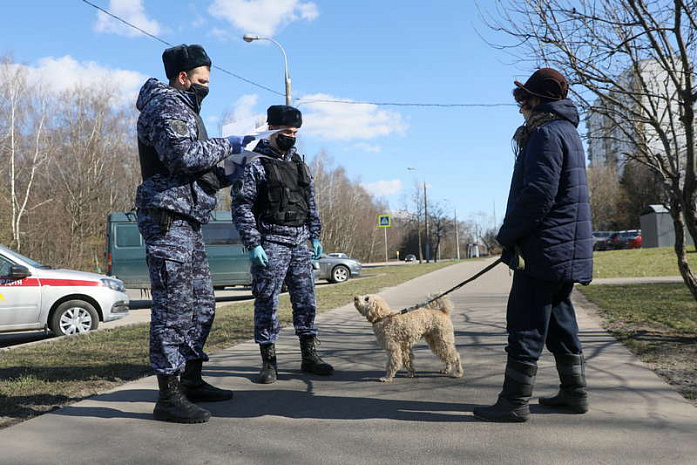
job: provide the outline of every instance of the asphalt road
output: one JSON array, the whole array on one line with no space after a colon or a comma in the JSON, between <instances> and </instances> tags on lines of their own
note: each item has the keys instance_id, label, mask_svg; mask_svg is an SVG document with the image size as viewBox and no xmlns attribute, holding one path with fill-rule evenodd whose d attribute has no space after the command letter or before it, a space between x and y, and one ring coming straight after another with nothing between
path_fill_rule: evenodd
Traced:
<instances>
[{"instance_id":1,"label":"asphalt road","mask_svg":"<svg viewBox=\"0 0 697 465\"><path fill-rule=\"evenodd\" d=\"M214 414L209 424L181 425L153 421L151 413L157 395L154 377L146 378L12 427L0 432L0 463L17 464L383 464L694 464L697 452L697 410L602 329L592 313L578 306L579 323L586 353L591 409L586 415L561 414L532 403L532 420L525 424L500 424L479 422L470 414L474 406L493 403L501 387L505 360L505 308L510 279L508 271L502 266L453 294L456 341L466 370L464 378L454 379L439 375L440 363L421 342L415 350L417 378L406 378L403 372L390 384L375 382L383 374L385 355L377 346L370 326L350 304L320 315L321 354L337 368L334 377L307 376L299 370L299 349L291 328L283 329L278 345L280 380L271 386L254 383L259 365L258 348L250 340L213 355L204 370L209 382L236 391L233 401L205 405ZM446 289L485 266L482 262L463 262L380 292L396 309L423 300L427 293ZM545 354L541 362L534 396L553 394L558 383L551 355Z\"/></svg>"}]
</instances>

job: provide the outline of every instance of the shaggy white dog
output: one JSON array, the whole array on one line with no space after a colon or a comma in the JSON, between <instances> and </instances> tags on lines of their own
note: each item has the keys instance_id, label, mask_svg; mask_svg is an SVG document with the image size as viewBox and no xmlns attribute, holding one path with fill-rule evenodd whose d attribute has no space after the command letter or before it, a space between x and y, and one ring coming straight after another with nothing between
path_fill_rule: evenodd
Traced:
<instances>
[{"instance_id":1,"label":"shaggy white dog","mask_svg":"<svg viewBox=\"0 0 697 465\"><path fill-rule=\"evenodd\" d=\"M384 299L376 295L354 296L354 304L357 310L371 323L379 345L388 352L386 375L379 381L392 382L394 376L402 367L406 368L409 377L415 377L412 348L419 340L424 339L434 354L445 362L445 369L440 372L453 377L461 377L464 373L459 354L456 349L454 339L454 331L450 316L452 304L448 298L439 299L431 303L428 307L419 309L403 314L392 311Z\"/></svg>"}]
</instances>

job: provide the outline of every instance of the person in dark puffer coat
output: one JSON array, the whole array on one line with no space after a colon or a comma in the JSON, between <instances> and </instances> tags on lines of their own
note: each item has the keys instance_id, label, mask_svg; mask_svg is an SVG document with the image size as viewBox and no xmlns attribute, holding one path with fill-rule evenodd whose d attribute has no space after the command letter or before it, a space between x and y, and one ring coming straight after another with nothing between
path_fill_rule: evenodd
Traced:
<instances>
[{"instance_id":1,"label":"person in dark puffer coat","mask_svg":"<svg viewBox=\"0 0 697 465\"><path fill-rule=\"evenodd\" d=\"M527 123L516 131L514 138L517 148L516 158L505 218L496 240L504 247L502 260L515 270L507 309L508 357L503 388L495 405L473 409L474 416L485 421L524 422L529 418L529 400L532 394L538 361L545 344L554 355L561 383L559 393L553 397L540 399L540 404L574 413L585 413L588 409L585 375L585 366L575 313L570 297L574 283L589 284L592 278L592 231L583 146L577 130L579 115L573 103L567 99L568 83L562 74L550 68L537 70L523 85L516 80L513 94Z\"/></svg>"}]
</instances>

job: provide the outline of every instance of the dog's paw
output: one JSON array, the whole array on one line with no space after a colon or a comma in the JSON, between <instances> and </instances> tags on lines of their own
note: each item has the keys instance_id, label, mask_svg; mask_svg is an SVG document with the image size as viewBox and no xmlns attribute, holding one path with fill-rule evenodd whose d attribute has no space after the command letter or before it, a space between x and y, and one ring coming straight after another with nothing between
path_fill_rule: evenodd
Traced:
<instances>
[{"instance_id":1,"label":"dog's paw","mask_svg":"<svg viewBox=\"0 0 697 465\"><path fill-rule=\"evenodd\" d=\"M415 372L414 371L411 371L407 372L407 377L412 378L416 377L415 376Z\"/></svg>"},{"instance_id":2,"label":"dog's paw","mask_svg":"<svg viewBox=\"0 0 697 465\"><path fill-rule=\"evenodd\" d=\"M438 371L440 372L438 373L443 374L448 374L449 372L449 370L445 368L442 369Z\"/></svg>"},{"instance_id":3,"label":"dog's paw","mask_svg":"<svg viewBox=\"0 0 697 465\"><path fill-rule=\"evenodd\" d=\"M393 382L393 378L383 377L378 379L379 382L388 383L389 383Z\"/></svg>"}]
</instances>

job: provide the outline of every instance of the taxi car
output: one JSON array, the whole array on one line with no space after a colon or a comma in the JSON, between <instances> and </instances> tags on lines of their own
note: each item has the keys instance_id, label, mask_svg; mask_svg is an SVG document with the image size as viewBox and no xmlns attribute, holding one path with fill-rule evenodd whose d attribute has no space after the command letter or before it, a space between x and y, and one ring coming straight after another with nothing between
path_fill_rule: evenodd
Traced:
<instances>
[{"instance_id":1,"label":"taxi car","mask_svg":"<svg viewBox=\"0 0 697 465\"><path fill-rule=\"evenodd\" d=\"M106 322L122 318L128 314L129 297L125 292L123 282L117 279L98 274L62 269L55 269L37 262L0 245L0 332L13 332L17 331L49 329L57 335L68 335L88 332L97 328L100 321Z\"/></svg>"}]
</instances>

